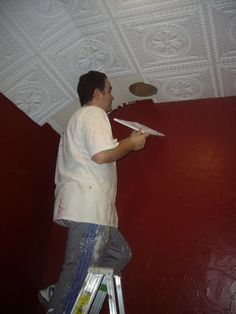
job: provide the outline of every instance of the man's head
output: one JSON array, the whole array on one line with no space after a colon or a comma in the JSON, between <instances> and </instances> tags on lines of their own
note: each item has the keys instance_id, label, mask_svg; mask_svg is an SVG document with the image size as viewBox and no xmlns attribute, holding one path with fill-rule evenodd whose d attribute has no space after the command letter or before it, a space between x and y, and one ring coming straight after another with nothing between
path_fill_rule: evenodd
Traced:
<instances>
[{"instance_id":1,"label":"man's head","mask_svg":"<svg viewBox=\"0 0 236 314\"><path fill-rule=\"evenodd\" d=\"M111 105L113 98L112 94L111 93L111 89L112 89L109 81L107 78L106 74L96 71L90 71L87 73L83 74L80 78L78 85L77 90L80 100L81 106L82 106L89 103L89 102L93 101L95 105L97 105L101 107L107 112L111 110Z\"/></svg>"}]
</instances>

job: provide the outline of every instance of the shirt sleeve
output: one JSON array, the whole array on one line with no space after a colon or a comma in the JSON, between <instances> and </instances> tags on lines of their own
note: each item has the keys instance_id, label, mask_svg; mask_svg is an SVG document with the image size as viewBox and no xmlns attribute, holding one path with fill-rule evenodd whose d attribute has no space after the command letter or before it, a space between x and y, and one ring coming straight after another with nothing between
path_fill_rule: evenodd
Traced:
<instances>
[{"instance_id":1,"label":"shirt sleeve","mask_svg":"<svg viewBox=\"0 0 236 314\"><path fill-rule=\"evenodd\" d=\"M98 152L114 148L118 145L117 139L114 139L113 136L110 123L106 113L102 109L98 108L91 108L94 110L90 110L89 114L84 122L83 126L85 138L85 144L88 152L91 157Z\"/></svg>"}]
</instances>

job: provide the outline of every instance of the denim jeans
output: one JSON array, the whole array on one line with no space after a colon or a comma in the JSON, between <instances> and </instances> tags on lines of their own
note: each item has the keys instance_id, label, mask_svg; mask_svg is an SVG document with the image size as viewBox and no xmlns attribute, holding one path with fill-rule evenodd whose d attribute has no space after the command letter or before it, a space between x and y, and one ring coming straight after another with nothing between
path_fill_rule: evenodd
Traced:
<instances>
[{"instance_id":1,"label":"denim jeans","mask_svg":"<svg viewBox=\"0 0 236 314\"><path fill-rule=\"evenodd\" d=\"M66 250L64 262L58 281L56 285L54 294L49 304L47 313L60 314L69 314L71 311L78 294L86 277L87 273L89 267L109 267L119 271L123 269L126 264L131 260L131 250L126 240L117 228L101 225L87 223L67 222L69 230Z\"/></svg>"}]
</instances>

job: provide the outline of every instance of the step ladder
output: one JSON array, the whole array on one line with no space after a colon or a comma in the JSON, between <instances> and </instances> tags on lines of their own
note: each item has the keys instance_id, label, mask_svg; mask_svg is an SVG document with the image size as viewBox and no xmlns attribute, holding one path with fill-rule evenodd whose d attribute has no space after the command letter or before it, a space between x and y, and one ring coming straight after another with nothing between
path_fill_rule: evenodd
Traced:
<instances>
[{"instance_id":1,"label":"step ladder","mask_svg":"<svg viewBox=\"0 0 236 314\"><path fill-rule=\"evenodd\" d=\"M121 283L121 275L114 272L114 269L110 268L90 267L83 285L70 314L99 314L107 294L109 305L109 314L125 314L123 298ZM117 307L119 308L119 312L117 312ZM114 288L114 282L116 288Z\"/></svg>"}]
</instances>

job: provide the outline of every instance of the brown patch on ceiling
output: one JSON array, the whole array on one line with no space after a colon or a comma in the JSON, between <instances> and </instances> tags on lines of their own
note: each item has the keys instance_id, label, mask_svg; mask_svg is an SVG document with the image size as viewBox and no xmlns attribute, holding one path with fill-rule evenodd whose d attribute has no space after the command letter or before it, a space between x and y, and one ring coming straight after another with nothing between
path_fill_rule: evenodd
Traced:
<instances>
[{"instance_id":1,"label":"brown patch on ceiling","mask_svg":"<svg viewBox=\"0 0 236 314\"><path fill-rule=\"evenodd\" d=\"M136 96L142 97L146 97L151 96L157 93L158 89L154 86L143 82L135 82L129 86L129 91Z\"/></svg>"}]
</instances>

